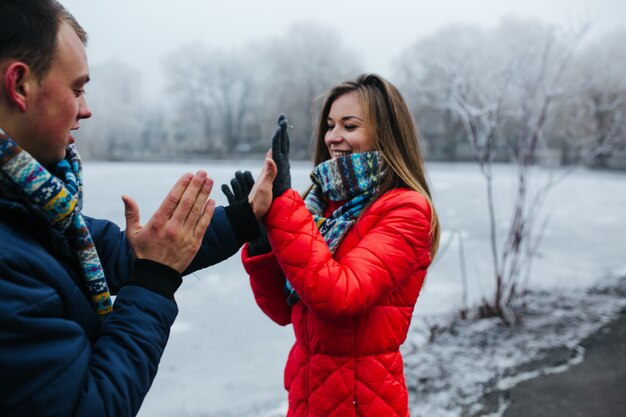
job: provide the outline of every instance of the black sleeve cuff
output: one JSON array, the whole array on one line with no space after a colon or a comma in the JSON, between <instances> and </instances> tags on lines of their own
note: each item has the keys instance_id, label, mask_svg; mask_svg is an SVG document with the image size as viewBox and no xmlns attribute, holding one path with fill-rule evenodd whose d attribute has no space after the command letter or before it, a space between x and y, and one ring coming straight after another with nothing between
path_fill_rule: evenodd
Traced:
<instances>
[{"instance_id":1,"label":"black sleeve cuff","mask_svg":"<svg viewBox=\"0 0 626 417\"><path fill-rule=\"evenodd\" d=\"M175 291L178 289L182 282L181 275L175 270L165 265L158 262L146 259L135 259L130 278L125 285L132 285L139 286L159 294L169 299L173 300Z\"/></svg>"},{"instance_id":2,"label":"black sleeve cuff","mask_svg":"<svg viewBox=\"0 0 626 417\"><path fill-rule=\"evenodd\" d=\"M247 242L257 238L260 234L259 225L248 201L237 201L224 208L225 212L232 228L235 234L238 245L240 246Z\"/></svg>"}]
</instances>

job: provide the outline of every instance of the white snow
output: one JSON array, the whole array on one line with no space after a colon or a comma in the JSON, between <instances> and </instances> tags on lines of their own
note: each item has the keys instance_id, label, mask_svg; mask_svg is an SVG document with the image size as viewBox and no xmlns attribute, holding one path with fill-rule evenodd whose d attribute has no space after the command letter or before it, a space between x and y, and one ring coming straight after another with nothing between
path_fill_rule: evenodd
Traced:
<instances>
[{"instance_id":1,"label":"white snow","mask_svg":"<svg viewBox=\"0 0 626 417\"><path fill-rule=\"evenodd\" d=\"M557 372L582 359L583 352L575 350L580 340L607 321L625 304L623 298L609 294L587 294L586 290L600 282L612 283L611 277L626 275L626 185L626 175L621 173L576 171L554 189L546 203L551 215L538 257L534 262L529 286L536 291L527 298L527 312L520 327L505 327L497 319L472 322L453 321L452 332L441 331L432 344L427 342L432 326L446 327L464 304L458 241L454 236L462 236L468 282L467 301L472 306L491 296L493 288L484 182L473 164L428 163L429 175L443 230L442 245L452 236L449 246L431 268L417 304L408 340L403 347L413 416L458 417L464 410L477 411L477 400L490 386L507 387L537 373L507 374L513 368L530 360L548 348L566 346L577 352L567 363L541 372ZM140 416L282 416L286 409L286 395L282 381L283 366L294 338L291 327L279 327L263 315L255 304L238 254L231 259L187 277L176 295L180 310L153 386L142 407ZM204 168L215 181L213 196L219 205L227 202L218 188L229 181L235 169L251 169L256 176L261 161L209 161L204 164L112 163L86 162L85 167L85 213L91 216L111 219L124 228L122 194L131 194L140 204L143 223L147 220L179 176L186 172ZM497 224L508 225L506 209L512 205L510 189L514 170L503 164L495 168L496 192L504 197L497 201L500 211ZM294 188L303 191L308 183L309 163L294 162L292 170ZM534 177L541 179L550 171L537 169Z\"/></svg>"},{"instance_id":2,"label":"white snow","mask_svg":"<svg viewBox=\"0 0 626 417\"><path fill-rule=\"evenodd\" d=\"M563 372L584 359L584 350L578 343L614 317L622 308L626 308L626 299L615 294L590 294L582 290L559 292L539 292L530 294L526 299L527 305L522 323L517 326L506 326L496 318L473 321L454 320L451 325L443 317L439 318L443 326L449 326L433 343L425 343L429 329L422 325L415 324L409 340L403 347L407 382L412 394L412 416L448 417L465 415L470 410L475 409L483 395L493 389L503 390L510 388L523 381L540 375ZM511 374L517 366L542 358L548 349L561 347L572 350L570 357L564 362L542 368Z\"/></svg>"}]
</instances>

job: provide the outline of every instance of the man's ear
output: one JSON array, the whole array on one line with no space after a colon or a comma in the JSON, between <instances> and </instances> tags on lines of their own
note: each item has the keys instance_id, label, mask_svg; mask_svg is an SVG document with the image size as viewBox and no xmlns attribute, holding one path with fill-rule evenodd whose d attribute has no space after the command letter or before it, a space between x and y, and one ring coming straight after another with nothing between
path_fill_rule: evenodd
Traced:
<instances>
[{"instance_id":1,"label":"man's ear","mask_svg":"<svg viewBox=\"0 0 626 417\"><path fill-rule=\"evenodd\" d=\"M28 77L30 70L29 66L22 62L17 61L8 65L7 69L4 73L4 85L9 101L17 106L18 109L23 112L26 111L27 105L27 101L30 91L30 86L28 82Z\"/></svg>"}]
</instances>

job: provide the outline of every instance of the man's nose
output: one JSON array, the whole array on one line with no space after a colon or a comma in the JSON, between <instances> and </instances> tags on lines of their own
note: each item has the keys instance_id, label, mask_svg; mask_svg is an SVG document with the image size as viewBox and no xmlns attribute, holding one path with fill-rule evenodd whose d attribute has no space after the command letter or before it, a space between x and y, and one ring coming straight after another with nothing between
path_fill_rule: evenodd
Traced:
<instances>
[{"instance_id":1,"label":"man's nose","mask_svg":"<svg viewBox=\"0 0 626 417\"><path fill-rule=\"evenodd\" d=\"M92 117L92 112L87 103L84 97L82 97L80 102L78 115L78 119L87 119L91 117Z\"/></svg>"}]
</instances>

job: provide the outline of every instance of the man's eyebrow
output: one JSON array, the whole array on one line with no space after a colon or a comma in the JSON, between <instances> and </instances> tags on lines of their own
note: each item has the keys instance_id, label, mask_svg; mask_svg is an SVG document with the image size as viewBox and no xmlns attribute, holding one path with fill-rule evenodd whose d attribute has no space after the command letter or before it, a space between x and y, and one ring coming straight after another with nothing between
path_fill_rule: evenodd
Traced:
<instances>
[{"instance_id":1,"label":"man's eyebrow","mask_svg":"<svg viewBox=\"0 0 626 417\"><path fill-rule=\"evenodd\" d=\"M87 84L90 80L90 79L89 75L84 75L79 77L74 81L73 85L76 86L81 86Z\"/></svg>"}]
</instances>

